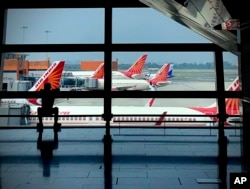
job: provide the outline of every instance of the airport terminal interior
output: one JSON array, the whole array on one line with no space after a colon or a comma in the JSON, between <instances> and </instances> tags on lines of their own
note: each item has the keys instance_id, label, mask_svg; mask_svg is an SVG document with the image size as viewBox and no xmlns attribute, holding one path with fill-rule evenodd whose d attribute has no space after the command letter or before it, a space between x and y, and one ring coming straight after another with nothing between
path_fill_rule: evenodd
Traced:
<instances>
[{"instance_id":1,"label":"airport terminal interior","mask_svg":"<svg viewBox=\"0 0 250 189\"><path fill-rule=\"evenodd\" d=\"M104 89L95 91L58 91L53 94L58 102L60 116L57 124L42 125L37 122L33 125L26 125L27 120L37 120L38 114L48 117L52 112L35 112L25 116L23 112L33 111L34 107L23 106L22 111L16 111L13 105L2 105L2 99L19 99L28 98L30 102L41 97L39 93L32 91L0 91L0 189L53 189L57 188L88 189L220 189L249 188L250 174L250 87L249 83L250 59L250 17L247 8L247 1L235 2L224 0L130 0L125 1L109 0L103 0L79 1L73 0L69 2L64 1L56 4L47 1L19 2L6 2L1 9L1 33L2 37L1 54L0 86L3 86L3 64L6 54L15 53L53 53L102 52L104 59ZM206 81L202 81L191 86L191 81L178 80L177 76L173 77L173 82L168 90L161 89L152 91L116 91L112 90L112 64L107 64L114 59L112 53L121 52L129 53L133 52L202 53L207 52L213 54L214 62L213 81L213 90L208 90ZM7 16L9 10L50 9L53 8L60 10L80 8L84 9L103 9L104 30L104 43L80 43L60 42L55 44L47 43L6 43L8 21ZM211 43L167 43L129 42L113 43L113 24L114 10L131 9L152 9L208 39ZM223 67L224 55L229 52L237 56L237 72L227 73ZM180 118L181 107L192 104L204 104L204 109L192 106L192 112L183 113L186 119ZM66 105L81 107L73 115L62 108ZM148 99L154 99L158 107L145 107ZM22 120L22 124L18 125L13 121L17 116ZM174 114L166 106L177 106ZM92 120L100 120L100 124L92 124ZM194 114L198 111L205 111L205 116L201 114ZM179 87L174 83L188 82ZM82 124L74 124L74 120L81 121ZM202 119L206 116L210 117L209 121ZM122 114L126 107L130 108ZM39 82L45 82L45 77ZM218 105L212 106L215 101ZM143 114L139 111L145 109ZM95 105L93 109L89 105ZM190 75L195 76L193 71ZM164 112L163 106L167 108ZM132 107L136 105L142 107Z\"/></svg>"}]
</instances>

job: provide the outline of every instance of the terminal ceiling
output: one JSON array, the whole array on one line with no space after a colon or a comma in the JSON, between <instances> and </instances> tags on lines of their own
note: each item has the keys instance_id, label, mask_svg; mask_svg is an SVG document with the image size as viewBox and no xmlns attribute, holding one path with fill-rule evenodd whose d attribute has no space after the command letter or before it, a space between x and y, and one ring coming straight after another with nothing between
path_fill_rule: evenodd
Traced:
<instances>
[{"instance_id":1,"label":"terminal ceiling","mask_svg":"<svg viewBox=\"0 0 250 189\"><path fill-rule=\"evenodd\" d=\"M160 12L179 23L189 28L195 32L201 35L222 48L233 53L237 55L239 50L238 51L238 46L239 34L237 34L237 29L225 30L219 27L226 22L230 20L240 20L241 28L248 27L249 15L248 13L243 11L244 3L247 8L246 1L239 2L224 0L139 0L144 4Z\"/></svg>"}]
</instances>

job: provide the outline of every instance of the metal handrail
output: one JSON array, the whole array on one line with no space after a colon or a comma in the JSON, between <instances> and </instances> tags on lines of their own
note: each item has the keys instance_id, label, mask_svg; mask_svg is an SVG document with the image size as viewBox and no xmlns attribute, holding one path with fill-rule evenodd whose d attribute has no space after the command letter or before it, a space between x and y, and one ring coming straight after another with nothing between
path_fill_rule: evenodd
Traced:
<instances>
[{"instance_id":1,"label":"metal handrail","mask_svg":"<svg viewBox=\"0 0 250 189\"><path fill-rule=\"evenodd\" d=\"M156 117L154 116L163 117L181 117L179 116L186 117L218 117L218 114L208 114L204 115L196 114L165 114L167 115L159 114L113 114L113 117L141 117L139 116L148 117ZM102 114L76 114L72 115L58 115L58 117L101 117L104 115ZM0 117L36 117L39 115L25 115L15 114L9 115L0 114ZM241 115L230 115L226 114L227 117L244 117ZM50 117L50 116L43 116L46 117ZM155 122L154 120L153 122Z\"/></svg>"}]
</instances>

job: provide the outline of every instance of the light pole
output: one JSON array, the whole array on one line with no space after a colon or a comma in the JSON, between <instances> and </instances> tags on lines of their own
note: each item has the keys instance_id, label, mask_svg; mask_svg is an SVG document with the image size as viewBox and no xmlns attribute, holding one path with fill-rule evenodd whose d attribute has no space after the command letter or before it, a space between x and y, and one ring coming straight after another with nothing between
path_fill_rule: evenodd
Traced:
<instances>
[{"instance_id":1,"label":"light pole","mask_svg":"<svg viewBox=\"0 0 250 189\"><path fill-rule=\"evenodd\" d=\"M45 41L46 39L46 44L48 44L48 34L52 32L50 30L46 30L44 31L46 36L46 37ZM49 60L48 53L47 51L46 54L46 59Z\"/></svg>"},{"instance_id":2,"label":"light pole","mask_svg":"<svg viewBox=\"0 0 250 189\"><path fill-rule=\"evenodd\" d=\"M48 44L48 34L52 32L50 30L46 30L44 31L46 35L46 44Z\"/></svg>"},{"instance_id":3,"label":"light pole","mask_svg":"<svg viewBox=\"0 0 250 189\"><path fill-rule=\"evenodd\" d=\"M29 29L28 28L27 26L22 26L21 29L23 29L23 45L25 41L25 30Z\"/></svg>"}]
</instances>

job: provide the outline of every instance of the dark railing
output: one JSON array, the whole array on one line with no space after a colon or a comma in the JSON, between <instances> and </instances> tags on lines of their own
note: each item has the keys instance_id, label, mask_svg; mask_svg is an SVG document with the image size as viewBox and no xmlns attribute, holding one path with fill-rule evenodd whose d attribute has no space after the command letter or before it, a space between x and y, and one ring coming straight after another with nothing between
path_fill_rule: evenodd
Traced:
<instances>
[{"instance_id":1,"label":"dark railing","mask_svg":"<svg viewBox=\"0 0 250 189\"><path fill-rule=\"evenodd\" d=\"M218 126L216 125L217 121L210 118L218 118L218 115L202 115L194 114L190 115L186 114L180 115L182 114L170 114L166 115L160 114L125 114L127 115L121 114L114 114L111 122L116 124L111 126L114 128L164 128L171 128L188 129L192 129L199 128L203 129L209 128L218 129ZM86 115L80 114L82 115L59 115L59 120L59 122L63 120L61 118L68 118L66 117L77 118L95 117L101 118L104 123L103 114L98 114ZM236 127L241 128L242 121L238 120L243 117L240 115L231 115L227 117L237 117L237 120L230 121L230 123L235 123L235 125L226 126L225 129L231 129ZM64 126L62 123L62 128L77 128L82 127L80 128L104 127L97 123L94 127L91 123L91 126L80 124L76 126L75 125L69 126ZM0 129L27 128L36 128L31 125L21 125L19 126L0 126ZM28 118L28 119L37 117L37 115L21 115L17 114L15 115L0 115L0 117L17 117ZM146 126L139 123L157 123L158 121L162 124L158 126L148 125ZM189 119L191 118L208 118L212 120L203 120ZM164 119L168 117L172 118L177 117L177 119ZM127 119L128 116L131 119ZM184 126L183 124L189 124ZM51 126L45 126L49 128ZM52 116L46 116L49 117L54 117ZM201 124L204 123L204 125ZM81 120L84 121L86 120Z\"/></svg>"}]
</instances>

